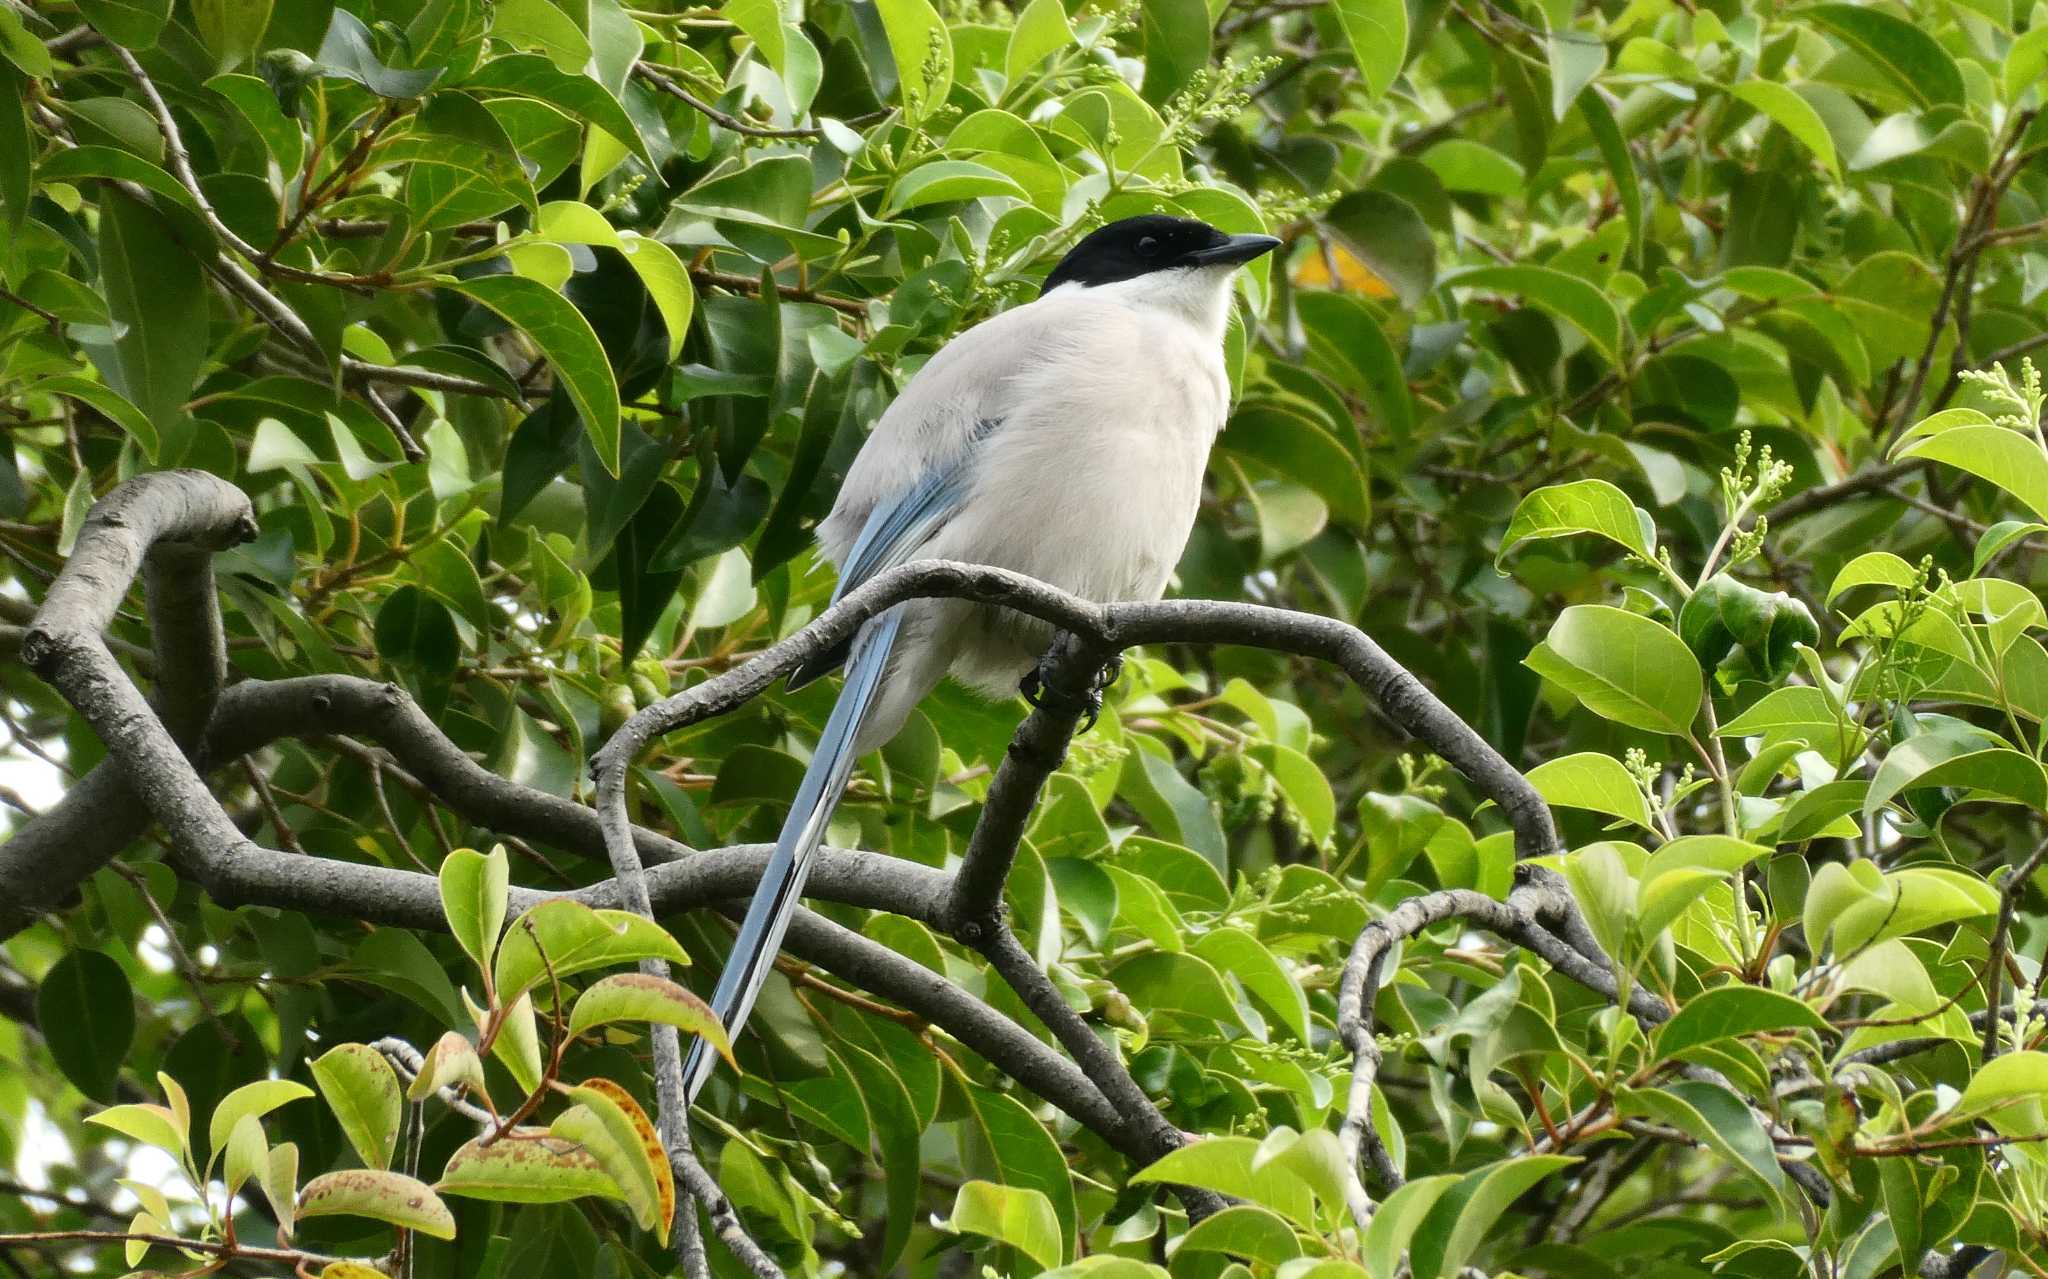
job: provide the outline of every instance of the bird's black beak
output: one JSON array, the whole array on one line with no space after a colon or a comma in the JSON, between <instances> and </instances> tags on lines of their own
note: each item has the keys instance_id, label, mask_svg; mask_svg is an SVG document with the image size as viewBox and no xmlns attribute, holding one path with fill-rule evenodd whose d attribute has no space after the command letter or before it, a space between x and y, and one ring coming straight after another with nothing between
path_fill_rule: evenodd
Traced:
<instances>
[{"instance_id":1,"label":"bird's black beak","mask_svg":"<svg viewBox=\"0 0 2048 1279\"><path fill-rule=\"evenodd\" d=\"M1199 266L1224 265L1239 265L1253 260L1279 247L1283 241L1272 236L1260 234L1228 235L1222 242L1190 252L1184 256L1189 264Z\"/></svg>"}]
</instances>

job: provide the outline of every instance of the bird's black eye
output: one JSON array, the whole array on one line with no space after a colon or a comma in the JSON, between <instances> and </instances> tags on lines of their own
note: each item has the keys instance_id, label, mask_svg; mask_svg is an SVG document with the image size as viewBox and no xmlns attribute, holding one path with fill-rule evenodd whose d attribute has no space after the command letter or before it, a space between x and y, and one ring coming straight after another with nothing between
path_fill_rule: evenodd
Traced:
<instances>
[{"instance_id":1,"label":"bird's black eye","mask_svg":"<svg viewBox=\"0 0 2048 1279\"><path fill-rule=\"evenodd\" d=\"M1156 237L1147 235L1139 238L1135 246L1138 254L1147 257L1153 256L1158 250L1159 242Z\"/></svg>"}]
</instances>

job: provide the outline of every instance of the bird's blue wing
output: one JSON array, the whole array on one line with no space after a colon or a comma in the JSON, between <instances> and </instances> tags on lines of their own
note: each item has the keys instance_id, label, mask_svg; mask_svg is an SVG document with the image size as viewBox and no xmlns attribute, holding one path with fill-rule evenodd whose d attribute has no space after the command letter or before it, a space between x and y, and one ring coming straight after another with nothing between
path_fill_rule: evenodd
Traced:
<instances>
[{"instance_id":1,"label":"bird's blue wing","mask_svg":"<svg viewBox=\"0 0 2048 1279\"><path fill-rule=\"evenodd\" d=\"M846 661L846 682L824 728L710 1003L730 1036L736 1037L765 982L802 892L809 867L852 769L859 732L878 693L904 617L900 608L892 608L869 620L846 645L803 666L789 677L793 688ZM970 496L974 475L974 449L994 428L995 422L979 422L967 450L948 467L925 474L897 500L878 506L870 515L847 558L833 602L882 570L909 560ZM693 1043L685 1066L686 1097L692 1102L713 1070L715 1060L702 1038Z\"/></svg>"},{"instance_id":2,"label":"bird's blue wing","mask_svg":"<svg viewBox=\"0 0 2048 1279\"><path fill-rule=\"evenodd\" d=\"M874 507L848 555L830 601L834 603L881 571L907 561L952 517L973 490L977 447L1000 424L992 419L976 423L968 449L946 467L929 471L899 497ZM794 669L788 679L788 686L795 690L837 667L846 660L850 645L841 645Z\"/></svg>"}]
</instances>

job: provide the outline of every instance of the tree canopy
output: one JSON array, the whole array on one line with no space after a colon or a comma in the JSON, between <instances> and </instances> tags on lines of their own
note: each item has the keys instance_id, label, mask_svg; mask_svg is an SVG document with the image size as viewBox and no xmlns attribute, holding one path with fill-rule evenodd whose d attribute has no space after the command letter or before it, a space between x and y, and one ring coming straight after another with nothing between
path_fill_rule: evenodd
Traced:
<instances>
[{"instance_id":1,"label":"tree canopy","mask_svg":"<svg viewBox=\"0 0 2048 1279\"><path fill-rule=\"evenodd\" d=\"M1999 0L1781 5L1754 0L637 0L45 0L0 6L0 792L0 1263L17 1275L1090 1275L1100 1279L1430 1279L1467 1274L1959 1277L1983 1263L2047 1274L2048 607L2048 392L2028 355L2048 345L2048 9ZM810 540L867 428L951 335L1033 295L1058 255L1104 220L1163 210L1286 241L1243 275L1227 358L1237 395L1168 604L1103 609L1005 574L942 564L894 570L837 607ZM1098 723L942 690L856 775L760 1012L728 1043L702 1004L835 692L778 677L893 601L925 593L1004 601L1068 633L1054 660L1085 676L1127 656ZM685 1117L670 1072L678 1035L708 1034L729 1062Z\"/></svg>"}]
</instances>

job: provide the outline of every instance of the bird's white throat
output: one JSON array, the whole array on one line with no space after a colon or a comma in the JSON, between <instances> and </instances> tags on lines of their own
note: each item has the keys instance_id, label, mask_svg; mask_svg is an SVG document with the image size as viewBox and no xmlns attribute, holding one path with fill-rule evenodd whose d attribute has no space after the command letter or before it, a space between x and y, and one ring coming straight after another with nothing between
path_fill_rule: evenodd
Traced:
<instances>
[{"instance_id":1,"label":"bird's white throat","mask_svg":"<svg viewBox=\"0 0 2048 1279\"><path fill-rule=\"evenodd\" d=\"M1048 296L1084 295L1111 300L1134 309L1153 309L1165 312L1199 329L1208 339L1220 343L1230 320L1236 264L1165 269L1114 282L1090 286L1074 280L1060 286Z\"/></svg>"}]
</instances>

